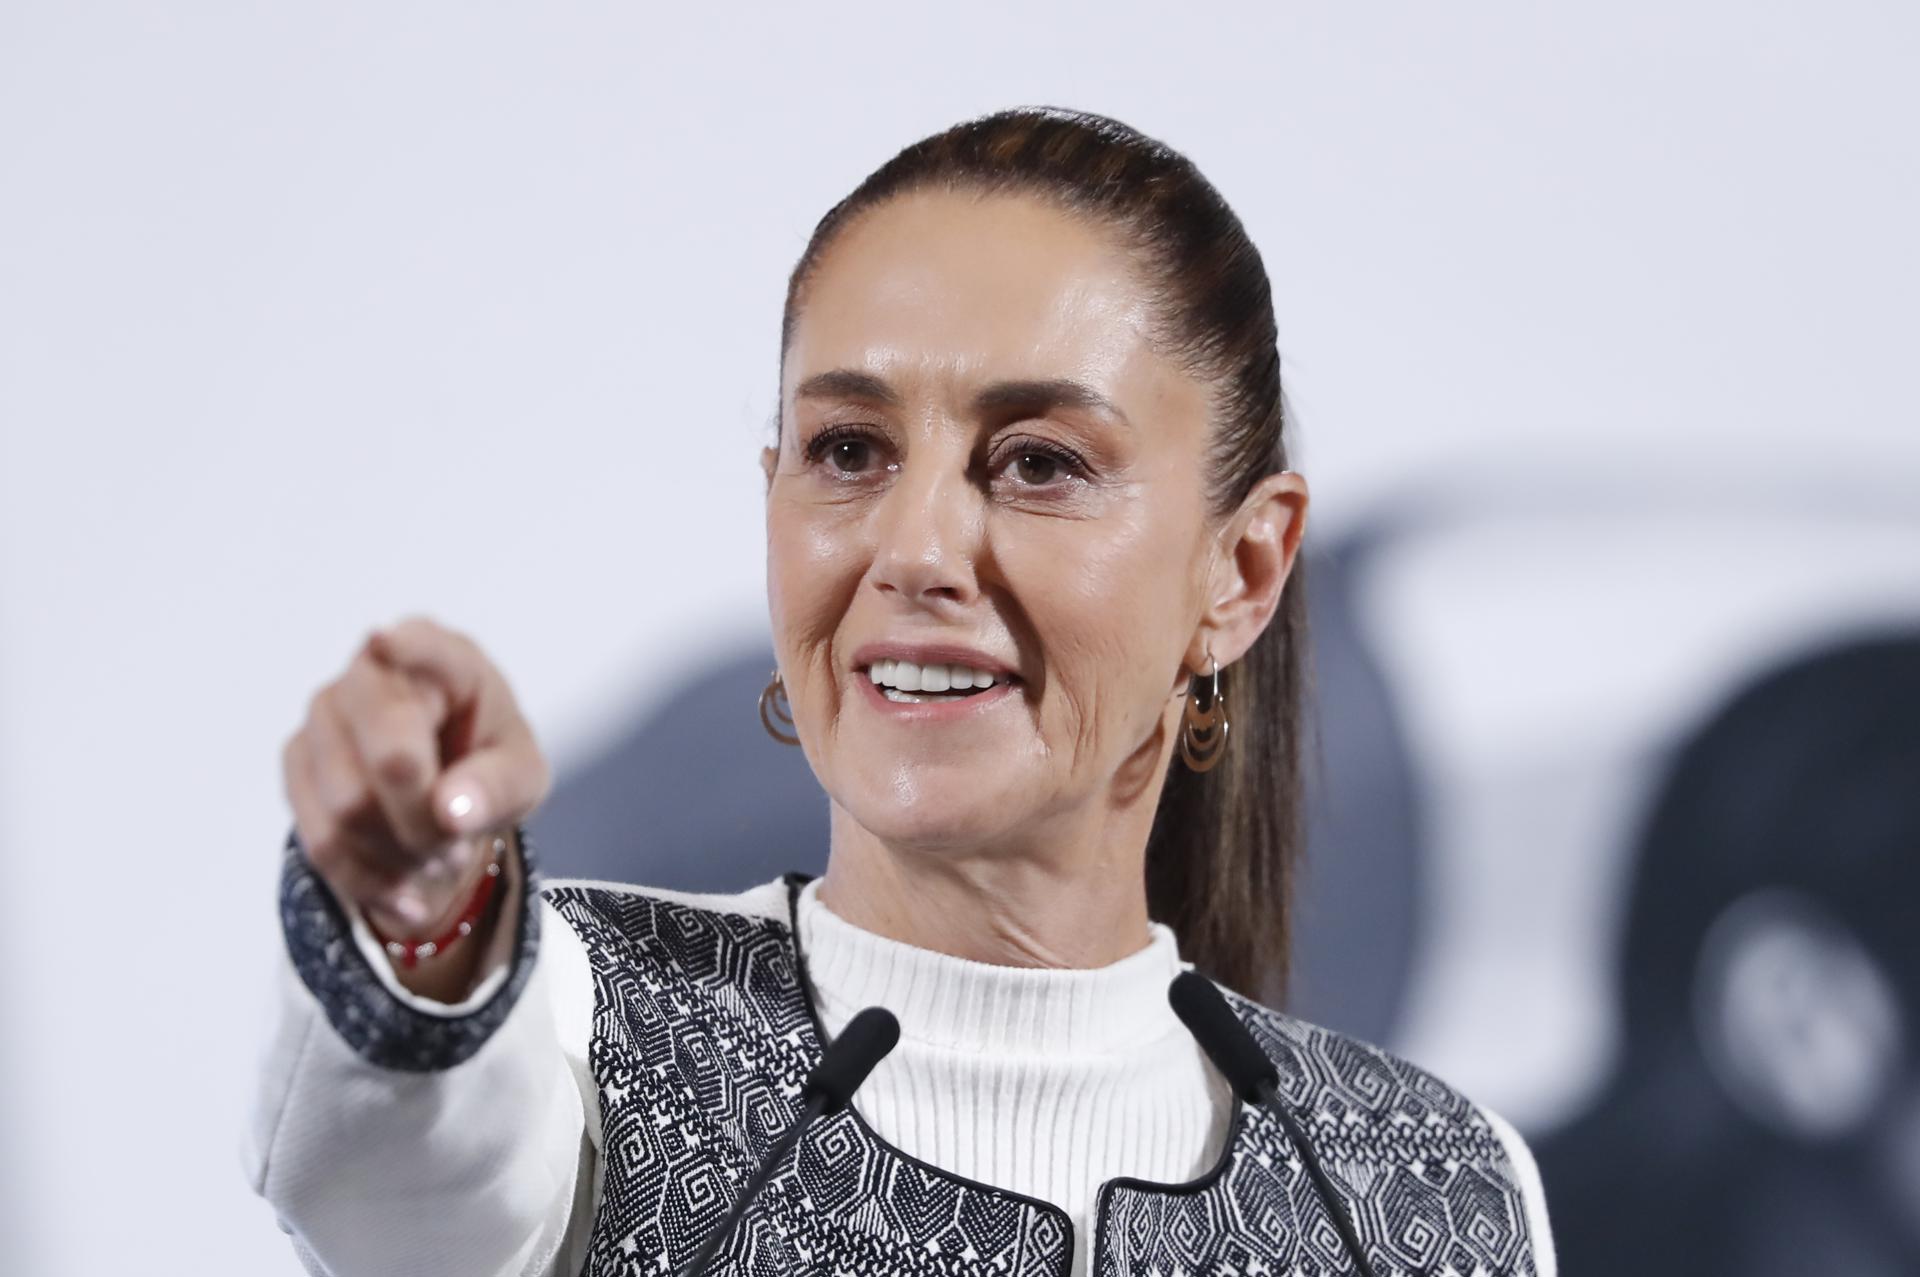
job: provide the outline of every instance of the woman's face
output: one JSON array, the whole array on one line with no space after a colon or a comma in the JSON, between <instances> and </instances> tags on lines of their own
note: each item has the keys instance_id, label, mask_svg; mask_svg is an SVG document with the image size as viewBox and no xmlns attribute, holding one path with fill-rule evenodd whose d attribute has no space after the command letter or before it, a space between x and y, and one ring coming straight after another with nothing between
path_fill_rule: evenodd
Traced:
<instances>
[{"instance_id":1,"label":"woman's face","mask_svg":"<svg viewBox=\"0 0 1920 1277\"><path fill-rule=\"evenodd\" d=\"M1208 389L1153 347L1146 290L1120 246L1098 227L1031 198L932 192L897 197L846 226L816 264L783 365L781 444L768 452L768 585L775 646L803 749L832 800L868 832L896 846L963 847L1046 829L1157 786L1174 739L1188 664L1204 670L1203 642L1224 665L1252 642L1205 632L1202 615L1216 577L1219 529L1207 516L1202 460L1208 426ZM952 689L954 667L975 672L970 689Z\"/></svg>"}]
</instances>

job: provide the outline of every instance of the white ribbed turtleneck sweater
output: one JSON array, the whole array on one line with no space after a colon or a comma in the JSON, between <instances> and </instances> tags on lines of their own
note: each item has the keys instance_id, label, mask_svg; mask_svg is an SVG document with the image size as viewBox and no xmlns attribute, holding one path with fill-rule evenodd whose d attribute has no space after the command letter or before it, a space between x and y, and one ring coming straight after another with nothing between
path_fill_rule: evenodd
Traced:
<instances>
[{"instance_id":1,"label":"white ribbed turtleneck sweater","mask_svg":"<svg viewBox=\"0 0 1920 1277\"><path fill-rule=\"evenodd\" d=\"M1208 1170L1220 1156L1232 1107L1229 1090L1168 1006L1167 985L1184 967L1171 929L1152 923L1147 947L1111 965L1085 971L989 965L915 947L857 928L819 902L817 879L798 898L801 938L824 1027L834 1035L864 1006L883 1005L900 1020L901 1042L864 1083L853 1105L878 1135L910 1155L954 1174L1047 1201L1065 1210L1075 1223L1074 1274L1086 1273L1098 1190L1105 1180L1126 1176L1166 1182L1184 1182Z\"/></svg>"}]
</instances>

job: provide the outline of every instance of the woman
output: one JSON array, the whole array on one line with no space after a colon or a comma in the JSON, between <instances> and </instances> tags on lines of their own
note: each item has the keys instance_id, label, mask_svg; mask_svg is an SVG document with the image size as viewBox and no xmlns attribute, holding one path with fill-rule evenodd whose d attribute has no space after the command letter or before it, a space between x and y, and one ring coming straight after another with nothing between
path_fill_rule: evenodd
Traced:
<instances>
[{"instance_id":1,"label":"woman","mask_svg":"<svg viewBox=\"0 0 1920 1277\"><path fill-rule=\"evenodd\" d=\"M418 617L376 635L313 701L283 760L295 821L283 877L287 1015L261 1091L254 1177L315 1272L679 1272L797 1112L801 1083L830 1038L864 1005L892 1009L903 1036L847 1109L809 1130L723 1247L713 1272L1552 1272L1551 1239L1530 1155L1508 1125L1407 1062L1235 997L1233 1008L1274 1064L1304 1149L1272 1111L1238 1101L1167 1005L1168 982L1188 965L1249 994L1284 966L1289 869L1295 856L1303 619L1294 568L1309 500L1305 480L1286 467L1278 354L1267 276L1238 219L1184 157L1110 119L1044 109L973 120L906 149L824 217L792 275L783 321L779 441L765 451L769 602L778 667L760 708L769 730L801 747L832 805L828 870L721 897L538 879L522 823L548 789L548 770L500 675L469 640Z\"/></svg>"}]
</instances>

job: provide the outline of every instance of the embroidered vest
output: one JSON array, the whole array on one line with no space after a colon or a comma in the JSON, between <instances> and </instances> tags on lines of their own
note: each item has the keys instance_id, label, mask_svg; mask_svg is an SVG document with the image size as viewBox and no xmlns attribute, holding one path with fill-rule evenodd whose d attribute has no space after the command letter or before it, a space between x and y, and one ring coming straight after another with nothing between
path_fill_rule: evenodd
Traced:
<instances>
[{"instance_id":1,"label":"embroidered vest","mask_svg":"<svg viewBox=\"0 0 1920 1277\"><path fill-rule=\"evenodd\" d=\"M801 1084L822 1051L822 1035L797 942L795 904L802 877L758 889L785 892L786 916L618 887L560 882L540 891L584 941L596 990L589 1058L602 1109L604 1187L583 1271L591 1277L675 1273L723 1214L771 1145L798 1114ZM1343 1202L1378 1277L1534 1277L1533 1249L1515 1176L1497 1136L1471 1102L1432 1076L1376 1047L1228 995L1230 1003L1280 1070L1282 1090ZM747 1214L710 1273L1067 1277L1075 1239L1068 1216L1054 1205L939 1170L888 1144L859 1117L855 1106L814 1124ZM1263 1109L1236 1103L1221 1159L1206 1175L1183 1185L1114 1179L1100 1191L1090 1272L1098 1276L1232 1274L1313 1277L1355 1270L1283 1124Z\"/></svg>"}]
</instances>

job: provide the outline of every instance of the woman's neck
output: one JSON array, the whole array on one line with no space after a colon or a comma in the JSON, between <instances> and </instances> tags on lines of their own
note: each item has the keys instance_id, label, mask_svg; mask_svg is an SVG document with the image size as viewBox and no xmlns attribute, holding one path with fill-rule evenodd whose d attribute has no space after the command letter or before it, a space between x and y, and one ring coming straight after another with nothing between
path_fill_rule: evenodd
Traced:
<instances>
[{"instance_id":1,"label":"woman's neck","mask_svg":"<svg viewBox=\"0 0 1920 1277\"><path fill-rule=\"evenodd\" d=\"M831 852L818 897L840 918L871 933L924 949L1000 966L1072 968L1102 967L1140 951L1150 940L1144 873L1145 830L1103 830L1092 836L1048 836L1031 846L932 851L892 848L833 805Z\"/></svg>"}]
</instances>

